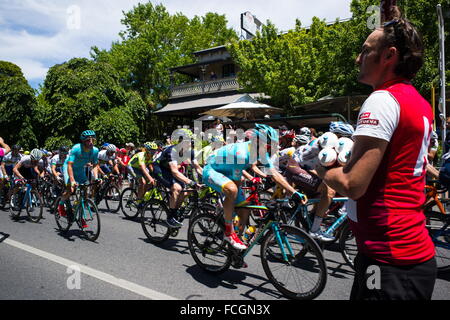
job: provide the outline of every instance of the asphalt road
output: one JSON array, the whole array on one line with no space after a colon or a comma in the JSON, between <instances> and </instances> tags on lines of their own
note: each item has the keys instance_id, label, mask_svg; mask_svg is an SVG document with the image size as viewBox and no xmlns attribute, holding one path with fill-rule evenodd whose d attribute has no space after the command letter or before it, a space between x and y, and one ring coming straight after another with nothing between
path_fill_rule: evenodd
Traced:
<instances>
[{"instance_id":1,"label":"asphalt road","mask_svg":"<svg viewBox=\"0 0 450 320\"><path fill-rule=\"evenodd\" d=\"M231 269L223 274L216 276L205 274L195 263L189 252L186 237L187 227L183 227L176 238L171 238L162 245L157 246L147 241L140 224L136 221L127 220L120 214L101 212L101 234L97 241L93 243L85 239L81 233L74 228L65 236L58 231L53 216L45 211L43 220L36 224L23 219L16 221L11 220L8 211L0 211L0 300L30 299L85 300L99 299L113 300L159 299L204 300L240 300L244 301L285 299L266 278L260 261L258 247L246 261L250 267L243 269ZM325 254L328 271L328 279L325 289L317 299L326 300L348 300L354 273L345 263L340 253L332 247ZM433 296L434 300L448 300L450 296L450 274L437 279Z\"/></svg>"}]
</instances>

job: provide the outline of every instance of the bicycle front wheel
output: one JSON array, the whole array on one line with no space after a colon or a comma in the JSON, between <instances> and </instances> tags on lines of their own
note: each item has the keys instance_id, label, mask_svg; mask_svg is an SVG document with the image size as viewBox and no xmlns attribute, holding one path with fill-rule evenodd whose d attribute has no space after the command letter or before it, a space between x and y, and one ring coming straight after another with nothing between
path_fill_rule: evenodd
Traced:
<instances>
[{"instance_id":1,"label":"bicycle front wheel","mask_svg":"<svg viewBox=\"0 0 450 320\"><path fill-rule=\"evenodd\" d=\"M31 190L30 197L27 201L26 207L26 211L28 215L30 221L37 223L41 220L43 212L44 206L41 194L36 190L32 189L34 190Z\"/></svg>"},{"instance_id":2,"label":"bicycle front wheel","mask_svg":"<svg viewBox=\"0 0 450 320\"><path fill-rule=\"evenodd\" d=\"M58 197L54 203L53 206L52 212L55 218L55 220L59 230L63 233L67 232L69 230L72 223L70 218L71 214L72 206L71 208L70 203L68 199L64 204L64 209L65 213L66 214L62 215L58 212L58 207L62 197Z\"/></svg>"},{"instance_id":3,"label":"bicycle front wheel","mask_svg":"<svg viewBox=\"0 0 450 320\"><path fill-rule=\"evenodd\" d=\"M225 227L223 218L207 213L196 215L191 223L188 230L188 246L193 258L199 267L209 273L217 274L222 273L228 270L231 264L231 256L229 252L228 244L224 240L224 235Z\"/></svg>"},{"instance_id":4,"label":"bicycle front wheel","mask_svg":"<svg viewBox=\"0 0 450 320\"><path fill-rule=\"evenodd\" d=\"M170 236L171 228L166 224L168 210L167 206L162 202L158 200L152 200L147 202L141 212L141 224L144 232L147 237L151 242L156 243L161 243L167 240Z\"/></svg>"},{"instance_id":5,"label":"bicycle front wheel","mask_svg":"<svg viewBox=\"0 0 450 320\"><path fill-rule=\"evenodd\" d=\"M18 219L20 215L23 208L23 200L25 195L25 191L21 189L18 189L12 193L10 200L10 205L9 209L10 215L12 219Z\"/></svg>"},{"instance_id":6,"label":"bicycle front wheel","mask_svg":"<svg viewBox=\"0 0 450 320\"><path fill-rule=\"evenodd\" d=\"M108 211L112 213L116 213L120 210L121 200L121 196L119 188L115 185L111 185L106 192L105 196L105 200Z\"/></svg>"},{"instance_id":7,"label":"bicycle front wheel","mask_svg":"<svg viewBox=\"0 0 450 320\"><path fill-rule=\"evenodd\" d=\"M91 241L95 241L99 237L100 231L100 218L97 207L94 202L90 199L86 199L83 205L79 204L78 210L80 215L79 217L79 223L83 224L83 221L80 221L83 218L85 223L86 228L83 228L83 225L80 226L87 238Z\"/></svg>"},{"instance_id":8,"label":"bicycle front wheel","mask_svg":"<svg viewBox=\"0 0 450 320\"><path fill-rule=\"evenodd\" d=\"M137 193L135 189L130 187L125 189L124 189L121 195L120 200L120 207L122 211L122 212L126 218L131 219L135 218L139 215L139 211L138 211L136 202L137 198Z\"/></svg>"},{"instance_id":9,"label":"bicycle front wheel","mask_svg":"<svg viewBox=\"0 0 450 320\"><path fill-rule=\"evenodd\" d=\"M261 247L261 260L265 273L273 285L286 297L292 299L307 300L316 298L324 289L327 279L327 267L321 250L317 243L304 231L295 227L281 224L279 227L279 242L273 228L268 232L264 238Z\"/></svg>"}]
</instances>

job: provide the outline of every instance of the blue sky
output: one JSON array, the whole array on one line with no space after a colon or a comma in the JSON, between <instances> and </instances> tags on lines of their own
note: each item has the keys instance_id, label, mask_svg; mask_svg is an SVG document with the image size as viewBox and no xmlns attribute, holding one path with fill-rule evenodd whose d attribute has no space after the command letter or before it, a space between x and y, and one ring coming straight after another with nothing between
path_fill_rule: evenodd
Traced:
<instances>
[{"instance_id":1,"label":"blue sky","mask_svg":"<svg viewBox=\"0 0 450 320\"><path fill-rule=\"evenodd\" d=\"M48 69L55 64L62 63L74 57L90 57L90 48L94 45L108 50L112 42L119 39L118 34L122 29L120 22L123 15L121 11L129 11L139 2L144 3L148 0L0 0L0 59L12 62L21 67L25 76L33 88L37 88L44 80ZM240 14L247 11L251 12L261 21L271 20L279 30L287 31L295 26L295 19L299 18L304 26L310 25L313 15L330 22L338 18L345 19L351 16L349 7L351 0L317 0L313 1L305 0L249 0L245 1L239 0L162 0L151 2L155 4L161 3L172 13L181 12L191 18L196 15L201 16L208 12L215 12L226 15L230 27L240 32Z\"/></svg>"}]
</instances>

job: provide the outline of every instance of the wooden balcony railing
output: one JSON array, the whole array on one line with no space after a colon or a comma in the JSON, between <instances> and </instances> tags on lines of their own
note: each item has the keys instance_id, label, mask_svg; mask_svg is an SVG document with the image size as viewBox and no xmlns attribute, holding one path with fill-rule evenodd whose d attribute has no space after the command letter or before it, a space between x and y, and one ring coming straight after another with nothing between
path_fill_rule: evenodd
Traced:
<instances>
[{"instance_id":1,"label":"wooden balcony railing","mask_svg":"<svg viewBox=\"0 0 450 320\"><path fill-rule=\"evenodd\" d=\"M192 83L173 87L171 91L171 97L179 97L197 95L205 94L209 93L225 91L236 90L241 89L237 81L237 78L233 77L234 78L226 78L222 79L205 81L196 83Z\"/></svg>"}]
</instances>

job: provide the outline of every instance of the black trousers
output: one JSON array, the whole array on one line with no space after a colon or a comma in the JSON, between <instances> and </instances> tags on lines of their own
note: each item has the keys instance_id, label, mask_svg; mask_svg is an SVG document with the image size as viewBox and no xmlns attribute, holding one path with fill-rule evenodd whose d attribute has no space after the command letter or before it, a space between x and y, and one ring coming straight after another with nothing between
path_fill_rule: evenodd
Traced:
<instances>
[{"instance_id":1,"label":"black trousers","mask_svg":"<svg viewBox=\"0 0 450 320\"><path fill-rule=\"evenodd\" d=\"M356 273L351 293L350 300L431 300L437 274L437 270L436 261L434 257L426 262L418 264L405 266L397 266L381 263L362 254L358 253L354 261Z\"/></svg>"}]
</instances>

